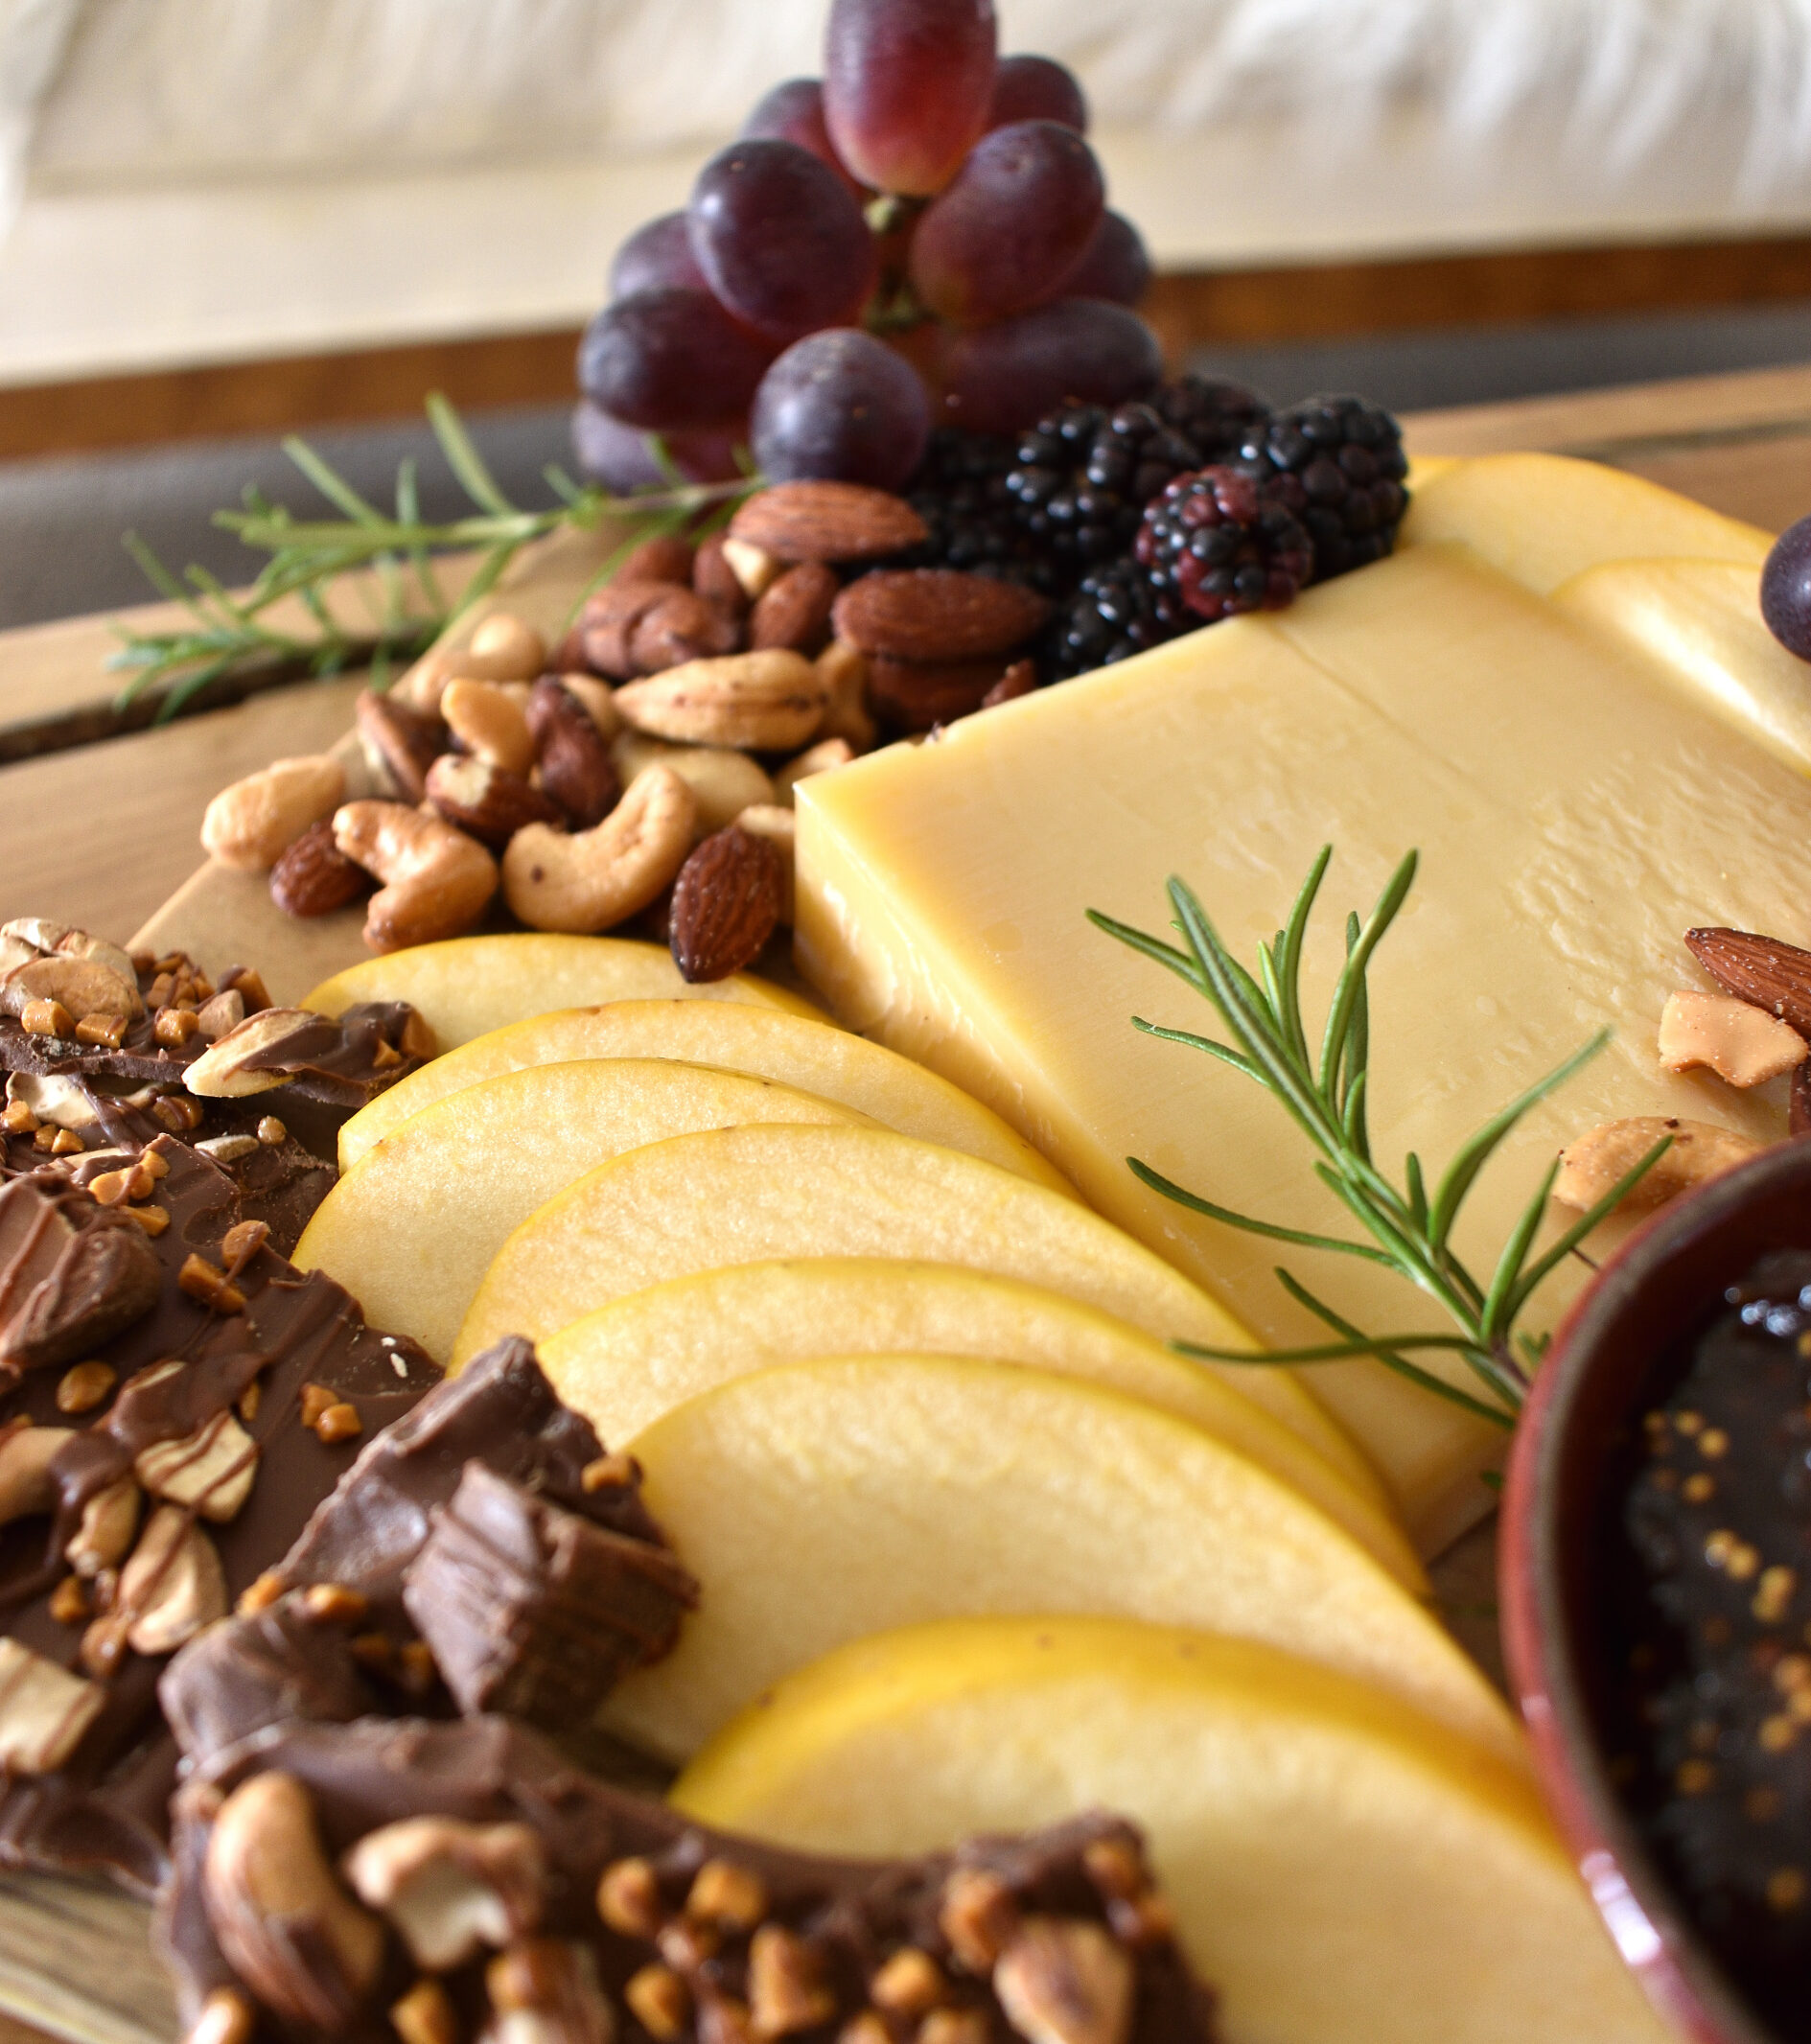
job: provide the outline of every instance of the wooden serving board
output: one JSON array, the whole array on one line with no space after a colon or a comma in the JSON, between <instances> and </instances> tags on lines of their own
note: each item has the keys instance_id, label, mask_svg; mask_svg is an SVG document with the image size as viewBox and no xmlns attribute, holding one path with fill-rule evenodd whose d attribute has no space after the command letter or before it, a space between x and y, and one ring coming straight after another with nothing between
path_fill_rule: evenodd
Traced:
<instances>
[{"instance_id":1,"label":"wooden serving board","mask_svg":"<svg viewBox=\"0 0 1811 2044\"><path fill-rule=\"evenodd\" d=\"M215 966L235 961L258 964L278 1001L296 1000L326 976L365 957L358 909L301 924L274 909L264 878L195 863L200 814L218 788L283 755L327 750L345 739L361 676L271 690L199 718L28 757L1 747L0 805L0 868L9 913L53 915L153 948L185 948ZM1730 514L1776 528L1811 510L1811 366L1413 417L1405 422L1411 453L1465 454L1529 447L1584 455L1657 479ZM0 2044L36 2044L32 2028L84 2044L169 2044L176 2030L173 1999L150 1951L146 1908L98 1884L34 1876L0 1876ZM0 635L0 741L28 719L80 732L83 706L104 707L117 685L102 665L116 640L106 619L83 619ZM563 534L525 553L485 607L511 609L555 636L617 536ZM1440 1603L1456 1635L1498 1678L1492 1531L1483 1526L1445 1556L1432 1571Z\"/></svg>"}]
</instances>

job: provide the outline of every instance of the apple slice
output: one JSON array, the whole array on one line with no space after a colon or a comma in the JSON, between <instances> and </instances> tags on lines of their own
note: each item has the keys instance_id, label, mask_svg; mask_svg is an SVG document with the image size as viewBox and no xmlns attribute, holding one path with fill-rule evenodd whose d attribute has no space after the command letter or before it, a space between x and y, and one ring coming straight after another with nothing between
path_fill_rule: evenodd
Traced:
<instances>
[{"instance_id":1,"label":"apple slice","mask_svg":"<svg viewBox=\"0 0 1811 2044\"><path fill-rule=\"evenodd\" d=\"M1773 534L1709 510L1655 483L1594 462L1538 453L1513 453L1471 458L1431 476L1414 492L1402 530L1403 546L1458 539L1500 571L1544 595L1573 576L1603 562L1633 557L1681 556L1734 562L1757 572L1773 544Z\"/></svg>"},{"instance_id":2,"label":"apple slice","mask_svg":"<svg viewBox=\"0 0 1811 2044\"><path fill-rule=\"evenodd\" d=\"M1415 1598L1325 1516L1269 1474L1174 1415L1069 1377L967 1359L912 1357L821 1359L772 1368L721 1385L672 1410L637 1438L648 1505L703 1588L673 1654L627 1678L604 1708L610 1727L664 1758L682 1760L781 1677L854 1638L925 1617L1076 1612L1128 1616L1255 1638L1376 1684L1517 1764L1521 1733L1481 1674Z\"/></svg>"},{"instance_id":3,"label":"apple slice","mask_svg":"<svg viewBox=\"0 0 1811 2044\"><path fill-rule=\"evenodd\" d=\"M541 1066L500 1076L449 1096L403 1124L338 1180L309 1222L293 1256L302 1268L322 1267L360 1300L373 1324L415 1337L443 1363L484 1270L513 1229L569 1183L609 1158L680 1133L759 1120L863 1124L856 1111L768 1080L661 1060L609 1059Z\"/></svg>"},{"instance_id":4,"label":"apple slice","mask_svg":"<svg viewBox=\"0 0 1811 2044\"><path fill-rule=\"evenodd\" d=\"M477 1291L453 1352L460 1363L506 1332L541 1338L615 1298L669 1278L745 1262L838 1255L945 1263L1039 1285L1098 1308L1158 1336L1246 1350L1256 1344L1223 1308L1156 1255L1079 1203L966 1155L875 1128L849 1128L764 1138L755 1130L722 1128L658 1146L592 1173L526 1221L501 1248ZM1296 1378L1259 1366L1211 1365L1361 1484L1376 1482L1357 1451Z\"/></svg>"},{"instance_id":5,"label":"apple slice","mask_svg":"<svg viewBox=\"0 0 1811 2044\"><path fill-rule=\"evenodd\" d=\"M311 991L302 1005L332 1016L360 1002L408 1001L426 1017L444 1051L504 1026L546 1011L620 999L681 997L751 1004L824 1020L821 1010L784 988L750 974L696 986L684 981L667 949L649 942L603 937L520 933L468 937L406 949L368 960L336 974Z\"/></svg>"},{"instance_id":6,"label":"apple slice","mask_svg":"<svg viewBox=\"0 0 1811 2044\"><path fill-rule=\"evenodd\" d=\"M1751 566L1712 560L1659 559L1608 562L1570 579L1552 593L1555 605L1590 621L1656 661L1694 701L1799 772L1811 771L1811 700L1807 699L1805 664L1772 637L1759 612L1755 569Z\"/></svg>"},{"instance_id":7,"label":"apple slice","mask_svg":"<svg viewBox=\"0 0 1811 2044\"><path fill-rule=\"evenodd\" d=\"M540 1360L567 1403L583 1411L612 1447L626 1447L673 1406L722 1382L780 1363L816 1358L894 1353L965 1356L1077 1377L1164 1409L1204 1429L1297 1490L1335 1521L1413 1592L1426 1593L1427 1582L1407 1539L1372 1494L1358 1489L1289 1428L1228 1384L1125 1322L1047 1289L950 1266L869 1259L823 1259L740 1265L699 1273L627 1295L543 1341Z\"/></svg>"},{"instance_id":8,"label":"apple slice","mask_svg":"<svg viewBox=\"0 0 1811 2044\"><path fill-rule=\"evenodd\" d=\"M1073 1190L1052 1165L992 1111L920 1064L827 1023L750 1003L631 1000L541 1015L474 1040L424 1066L375 1100L341 1128L339 1165L346 1170L399 1122L442 1096L504 1071L575 1058L659 1057L695 1062L779 1081L852 1106L888 1127L981 1157L1074 1197Z\"/></svg>"},{"instance_id":9,"label":"apple slice","mask_svg":"<svg viewBox=\"0 0 1811 2044\"><path fill-rule=\"evenodd\" d=\"M854 1855L912 1853L967 1835L1046 1823L1096 1805L1123 1812L1144 1827L1187 1955L1219 1993L1224 2035L1245 2044L1663 2044L1667 2034L1620 1963L1525 1777L1379 1691L1257 1644L1105 1618L949 1620L851 1644L783 1683L694 1760L672 1796L694 1818L810 1849Z\"/></svg>"}]
</instances>

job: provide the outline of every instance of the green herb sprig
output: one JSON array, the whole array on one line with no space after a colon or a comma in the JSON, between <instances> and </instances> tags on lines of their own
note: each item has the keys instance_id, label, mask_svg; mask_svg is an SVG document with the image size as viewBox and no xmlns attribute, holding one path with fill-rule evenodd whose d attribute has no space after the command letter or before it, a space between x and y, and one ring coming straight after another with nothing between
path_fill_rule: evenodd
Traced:
<instances>
[{"instance_id":1,"label":"green herb sprig","mask_svg":"<svg viewBox=\"0 0 1811 2044\"><path fill-rule=\"evenodd\" d=\"M148 688L164 690L158 721L174 714L204 686L252 667L297 667L319 677L371 662L381 687L392 663L411 660L495 585L525 545L564 527L592 531L608 520L627 522L630 531L590 585L605 580L634 546L658 532L709 528L759 483L753 473L724 484L688 484L656 437L650 443L666 483L618 498L595 486L581 487L555 465L543 472L560 501L542 510L524 509L505 497L449 400L434 392L425 406L436 442L474 509L471 515L436 524L422 521L414 461L400 464L391 513L381 511L298 435L281 443L291 463L343 517L306 521L249 487L241 509L217 511L212 522L268 557L249 591L236 595L206 570L191 565L180 579L133 533L124 543L159 593L188 610L190 621L169 632L121 634L123 644L108 664L132 675L118 698L123 707ZM375 587L362 591L370 616L354 624L336 615L327 599L342 576L369 569ZM453 600L435 573L433 555L449 551L476 551L478 564ZM314 630L298 632L270 621L271 607L291 596L304 604Z\"/></svg>"},{"instance_id":2,"label":"green herb sprig","mask_svg":"<svg viewBox=\"0 0 1811 2044\"><path fill-rule=\"evenodd\" d=\"M1517 1323L1538 1287L1614 1208L1668 1148L1670 1137L1658 1142L1609 1192L1537 1256L1533 1249L1561 1160L1556 1154L1487 1276L1473 1271L1453 1249L1452 1235L1467 1197L1494 1153L1525 1115L1606 1046L1611 1033L1605 1029L1484 1124L1456 1152L1430 1190L1421 1160L1408 1152L1398 1186L1373 1159L1366 1110L1370 1064L1369 964L1412 888L1418 854L1405 855L1366 919L1348 916L1343 960L1314 1048L1302 1010L1301 972L1308 927L1334 849L1324 847L1292 905L1286 926L1260 951L1256 977L1233 958L1195 894L1177 877L1167 883L1181 947L1091 910L1096 927L1176 974L1216 1007L1231 1043L1134 1017L1136 1029L1220 1059L1271 1093L1318 1152L1315 1173L1358 1223L1366 1240L1354 1240L1288 1227L1232 1211L1190 1192L1135 1157L1126 1162L1142 1182L1189 1210L1267 1239L1355 1257L1396 1272L1439 1304L1456 1327L1453 1334L1365 1335L1282 1266L1275 1273L1286 1291L1340 1338L1321 1345L1258 1354L1176 1343L1183 1352L1209 1359L1279 1365L1371 1356L1422 1387L1498 1426L1510 1428L1541 1360L1545 1341L1518 1333ZM1479 1398L1407 1359L1428 1349L1457 1353L1488 1394Z\"/></svg>"}]
</instances>

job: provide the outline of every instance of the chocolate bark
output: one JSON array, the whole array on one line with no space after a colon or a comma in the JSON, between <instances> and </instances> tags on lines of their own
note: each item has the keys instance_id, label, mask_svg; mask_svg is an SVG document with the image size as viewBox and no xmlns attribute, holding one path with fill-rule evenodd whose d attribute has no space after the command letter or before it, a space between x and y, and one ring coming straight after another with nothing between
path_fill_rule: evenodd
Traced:
<instances>
[{"instance_id":1,"label":"chocolate bark","mask_svg":"<svg viewBox=\"0 0 1811 2044\"><path fill-rule=\"evenodd\" d=\"M301 1273L273 1251L228 1175L200 1153L164 1135L143 1155L150 1195L104 1210L90 1191L63 1173L12 1181L5 1201L65 1224L77 1241L108 1240L128 1229L151 1250L159 1279L151 1302L110 1338L89 1345L80 1365L28 1368L0 1406L0 1598L8 1676L0 1684L0 1735L12 1775L0 1803L0 1865L101 1869L143 1890L165 1871L165 1807L177 1755L155 1707L156 1675L193 1623L221 1615L272 1560L286 1551L364 1440L414 1405L438 1375L415 1343L371 1332L346 1292L319 1272ZM303 1412L323 1403L342 1410L333 1428L311 1428ZM108 1173L74 1159L104 1190ZM162 1219L155 1235L128 1210Z\"/></svg>"},{"instance_id":2,"label":"chocolate bark","mask_svg":"<svg viewBox=\"0 0 1811 2044\"><path fill-rule=\"evenodd\" d=\"M700 1827L661 1802L613 1789L578 1772L537 1734L498 1717L447 1722L362 1720L344 1726L290 1723L221 1754L176 1797L173 1884L159 1902L158 1934L187 2020L269 2037L502 2036L523 2015L536 2037L726 2044L791 2036L896 2044L936 2033L953 2044L1211 2044L1214 1997L1190 1976L1131 1826L1097 1814L1020 1837L970 1840L953 1852L906 1861L843 1862L786 1852Z\"/></svg>"}]
</instances>

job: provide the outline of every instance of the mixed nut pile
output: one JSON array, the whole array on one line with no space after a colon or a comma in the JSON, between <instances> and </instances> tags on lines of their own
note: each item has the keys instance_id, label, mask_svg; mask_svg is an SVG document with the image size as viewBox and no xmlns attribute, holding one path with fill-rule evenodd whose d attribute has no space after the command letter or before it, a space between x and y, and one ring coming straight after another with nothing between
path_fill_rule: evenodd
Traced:
<instances>
[{"instance_id":1,"label":"mixed nut pile","mask_svg":"<svg viewBox=\"0 0 1811 2044\"><path fill-rule=\"evenodd\" d=\"M725 530L697 545L674 534L645 540L583 608L567 639L551 650L532 627L506 613L486 617L461 652L435 649L388 692L361 695L357 714L369 788L355 790L335 755L284 759L223 791L208 808L201 841L222 864L269 871L273 897L290 915L317 916L346 906L378 880L366 911L365 941L380 952L460 935L481 920L499 891L512 915L532 929L594 934L644 917L693 982L722 978L751 964L791 910L792 789L801 778L849 761L886 734L917 733L1032 689L1036 675L1025 649L1050 615L1047 598L1013 582L950 569L870 568L924 541L925 523L904 499L861 485L807 481L773 486L747 499Z\"/></svg>"}]
</instances>

